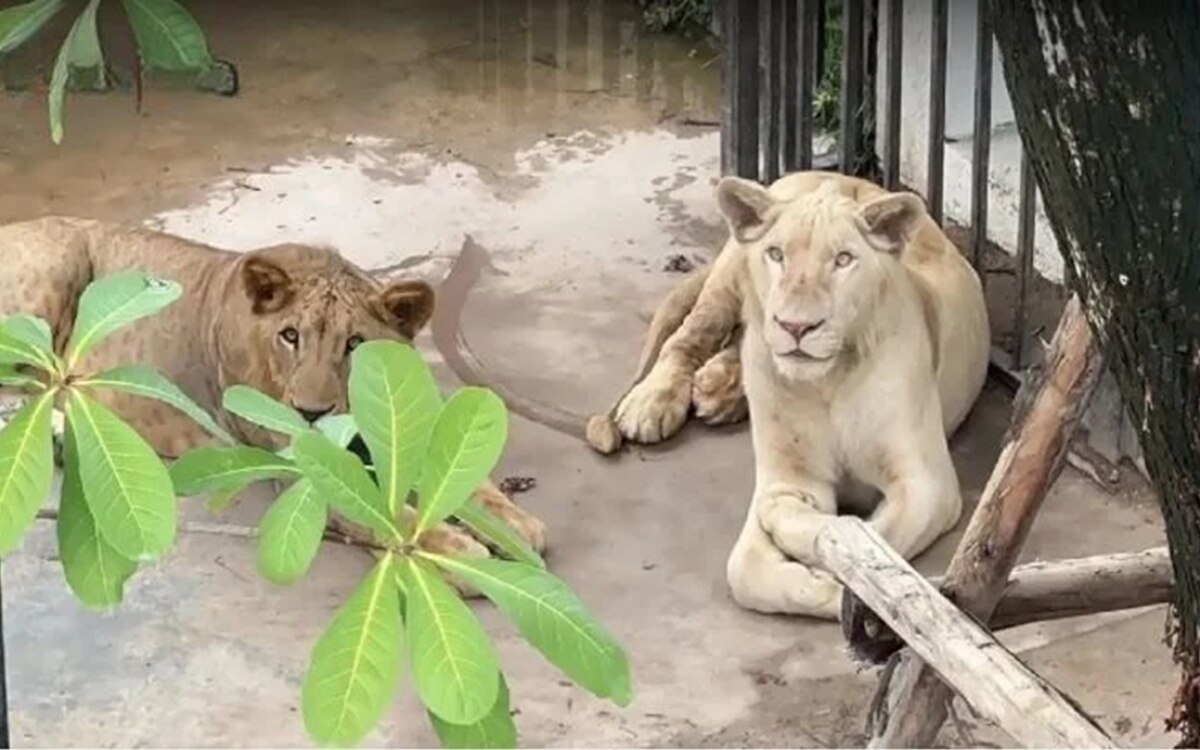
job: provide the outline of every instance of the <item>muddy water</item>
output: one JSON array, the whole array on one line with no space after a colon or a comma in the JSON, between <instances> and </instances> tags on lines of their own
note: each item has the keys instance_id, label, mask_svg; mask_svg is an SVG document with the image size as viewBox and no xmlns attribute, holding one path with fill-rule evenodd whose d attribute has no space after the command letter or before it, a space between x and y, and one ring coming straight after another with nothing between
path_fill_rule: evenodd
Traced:
<instances>
[{"instance_id":1,"label":"muddy water","mask_svg":"<svg viewBox=\"0 0 1200 750\"><path fill-rule=\"evenodd\" d=\"M616 288L652 303L671 280L660 272L670 255L705 258L716 244L709 196L716 167L717 66L711 46L643 32L636 4L622 0L481 0L477 2L348 2L331 11L329 4L309 2L241 4L201 0L190 5L207 30L215 53L238 63L243 90L234 100L161 86L149 90L140 115L127 94L73 96L68 102L67 142L58 149L48 144L43 99L34 87L40 62L52 59L54 32L6 66L5 78L17 88L0 102L0 221L60 212L137 222L222 246L245 250L286 240L334 245L361 264L385 275L419 275L440 283L471 236L490 265L455 275L481 287L478 301L458 281L442 287L436 351L465 382L486 382L507 396L515 411L574 435L593 400L571 386L573 376L538 389L555 402L526 396L529 369L553 379L555 364L570 361L577 338L552 321L555 308L570 307L568 318L586 313L589 297L604 299ZM488 345L500 329L510 329L528 354L520 362L488 368ZM127 57L118 16L103 24L110 61L119 68ZM472 315L471 309L518 294L529 300L522 310Z\"/></svg>"},{"instance_id":2,"label":"muddy water","mask_svg":"<svg viewBox=\"0 0 1200 750\"><path fill-rule=\"evenodd\" d=\"M0 221L57 210L130 220L199 197L208 181L230 170L259 170L305 154L348 156L356 150L355 134L389 139L397 149L476 164L487 178L501 179L516 152L540 139L597 127L619 130L715 119L718 70L709 46L641 32L635 5L628 0L444 0L237 2L230 0L196 0L188 5L207 30L214 53L239 64L243 91L234 99L152 86L139 115L130 94L72 95L67 106L67 142L58 149L49 143L44 94L35 86L0 97ZM43 74L61 34L47 33L3 70L6 81L26 87L40 65ZM104 26L112 64L128 65L118 18Z\"/></svg>"}]
</instances>

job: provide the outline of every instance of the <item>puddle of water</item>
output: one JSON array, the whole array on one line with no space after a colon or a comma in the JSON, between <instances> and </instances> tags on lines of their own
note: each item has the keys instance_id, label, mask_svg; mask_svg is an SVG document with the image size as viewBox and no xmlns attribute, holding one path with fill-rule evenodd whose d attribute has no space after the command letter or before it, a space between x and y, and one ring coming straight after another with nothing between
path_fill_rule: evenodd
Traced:
<instances>
[{"instance_id":1,"label":"puddle of water","mask_svg":"<svg viewBox=\"0 0 1200 750\"><path fill-rule=\"evenodd\" d=\"M470 234L496 257L516 293L527 292L564 279L583 284L599 268L626 265L657 270L670 252L711 254L710 238L696 228L696 217L715 218L712 188L718 167L717 135L682 138L664 129L605 137L586 132L542 142L514 156L515 168L505 175L489 174L465 162L439 161L420 153L389 154L388 147L359 147L351 158L303 158L254 174L244 174L214 186L207 200L194 207L161 212L146 223L154 228L223 247L246 250L287 240L332 245L366 268L405 268L438 277ZM440 273L425 270L440 263Z\"/></svg>"},{"instance_id":2,"label":"puddle of water","mask_svg":"<svg viewBox=\"0 0 1200 750\"><path fill-rule=\"evenodd\" d=\"M514 411L557 430L580 438L584 416L529 397L489 368L472 347L459 322L473 283L485 273L496 297L521 298L525 317L503 336L520 344L526 362L568 363L594 357L594 342L553 311L607 306L615 283L627 288L629 299L654 300L677 278L661 272L670 254L709 257L715 248L710 225L696 217L715 218L711 187L718 169L716 134L685 138L663 129L605 137L588 131L544 141L514 155L510 173L485 173L474 165L395 150L389 141L357 137L352 158L302 158L257 174L246 173L215 186L208 199L196 207L164 212L146 222L155 228L222 247L245 250L286 240L333 245L359 264L387 275L416 275L441 284L433 333L438 352L462 381L495 387ZM506 322L492 318L479 336L485 342Z\"/></svg>"}]
</instances>

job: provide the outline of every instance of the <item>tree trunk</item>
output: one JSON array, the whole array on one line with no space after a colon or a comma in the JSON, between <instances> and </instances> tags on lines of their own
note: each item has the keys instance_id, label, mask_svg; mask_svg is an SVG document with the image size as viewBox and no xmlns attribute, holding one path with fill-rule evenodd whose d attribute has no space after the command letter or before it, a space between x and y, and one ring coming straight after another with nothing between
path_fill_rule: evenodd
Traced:
<instances>
[{"instance_id":1,"label":"tree trunk","mask_svg":"<svg viewBox=\"0 0 1200 750\"><path fill-rule=\"evenodd\" d=\"M1173 645L1184 674L1170 721L1186 747L1200 746L1200 327L1200 95L1200 5L1194 0L1134 3L1123 0L1096 0L1086 3L1053 3L1048 0L992 0L993 24L1020 133L1031 158L1048 216L1091 324L1113 367L1126 405L1142 427L1142 446L1148 471L1159 494L1175 575Z\"/></svg>"}]
</instances>

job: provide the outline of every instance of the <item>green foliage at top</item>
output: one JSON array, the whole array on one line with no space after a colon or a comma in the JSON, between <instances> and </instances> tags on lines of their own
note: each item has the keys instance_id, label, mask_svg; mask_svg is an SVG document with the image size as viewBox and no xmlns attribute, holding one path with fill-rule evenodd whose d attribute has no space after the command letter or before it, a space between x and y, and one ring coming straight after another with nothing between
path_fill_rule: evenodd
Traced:
<instances>
[{"instance_id":1,"label":"green foliage at top","mask_svg":"<svg viewBox=\"0 0 1200 750\"><path fill-rule=\"evenodd\" d=\"M142 70L189 74L198 77L209 72L215 63L202 30L184 7L176 0L123 0L122 4L138 48L139 62ZM60 144L64 135L63 112L66 89L84 80L88 81L87 87L96 90L108 89L107 67L98 31L97 16L102 0L86 0L60 47L52 71L48 99L49 118L52 140ZM24 45L49 23L68 3L64 0L33 0L28 2L0 9L0 58Z\"/></svg>"}]
</instances>

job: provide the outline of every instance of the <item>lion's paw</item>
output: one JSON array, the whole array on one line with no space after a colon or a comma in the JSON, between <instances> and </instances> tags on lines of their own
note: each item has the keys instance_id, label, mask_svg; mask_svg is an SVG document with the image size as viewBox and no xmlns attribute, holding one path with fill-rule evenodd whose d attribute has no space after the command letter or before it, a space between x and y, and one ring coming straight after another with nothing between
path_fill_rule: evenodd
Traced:
<instances>
[{"instance_id":1,"label":"lion's paw","mask_svg":"<svg viewBox=\"0 0 1200 750\"><path fill-rule=\"evenodd\" d=\"M488 548L464 530L442 523L422 533L416 545L425 551L446 556L484 558L492 557ZM475 598L481 596L481 592L455 575L442 570L442 574L446 581L464 598Z\"/></svg>"},{"instance_id":2,"label":"lion's paw","mask_svg":"<svg viewBox=\"0 0 1200 750\"><path fill-rule=\"evenodd\" d=\"M692 401L695 407L696 416L705 423L713 426L731 424L741 421L748 415L748 406L741 382L741 367L738 358L718 354L708 361L696 374L692 391Z\"/></svg>"},{"instance_id":3,"label":"lion's paw","mask_svg":"<svg viewBox=\"0 0 1200 750\"><path fill-rule=\"evenodd\" d=\"M516 504L503 493L489 483L475 491L473 497L487 511L501 520L521 537L534 551L540 554L546 549L546 526L542 521Z\"/></svg>"},{"instance_id":4,"label":"lion's paw","mask_svg":"<svg viewBox=\"0 0 1200 750\"><path fill-rule=\"evenodd\" d=\"M757 502L757 513L759 524L779 549L789 557L802 563L813 564L817 562L816 537L835 516L821 512L815 498L803 492L778 492L766 495Z\"/></svg>"},{"instance_id":5,"label":"lion's paw","mask_svg":"<svg viewBox=\"0 0 1200 750\"><path fill-rule=\"evenodd\" d=\"M623 437L640 443L649 444L660 442L670 437L680 430L686 420L691 403L691 378L675 374L656 374L652 372L649 376L631 390L619 404L616 415L616 423Z\"/></svg>"}]
</instances>

